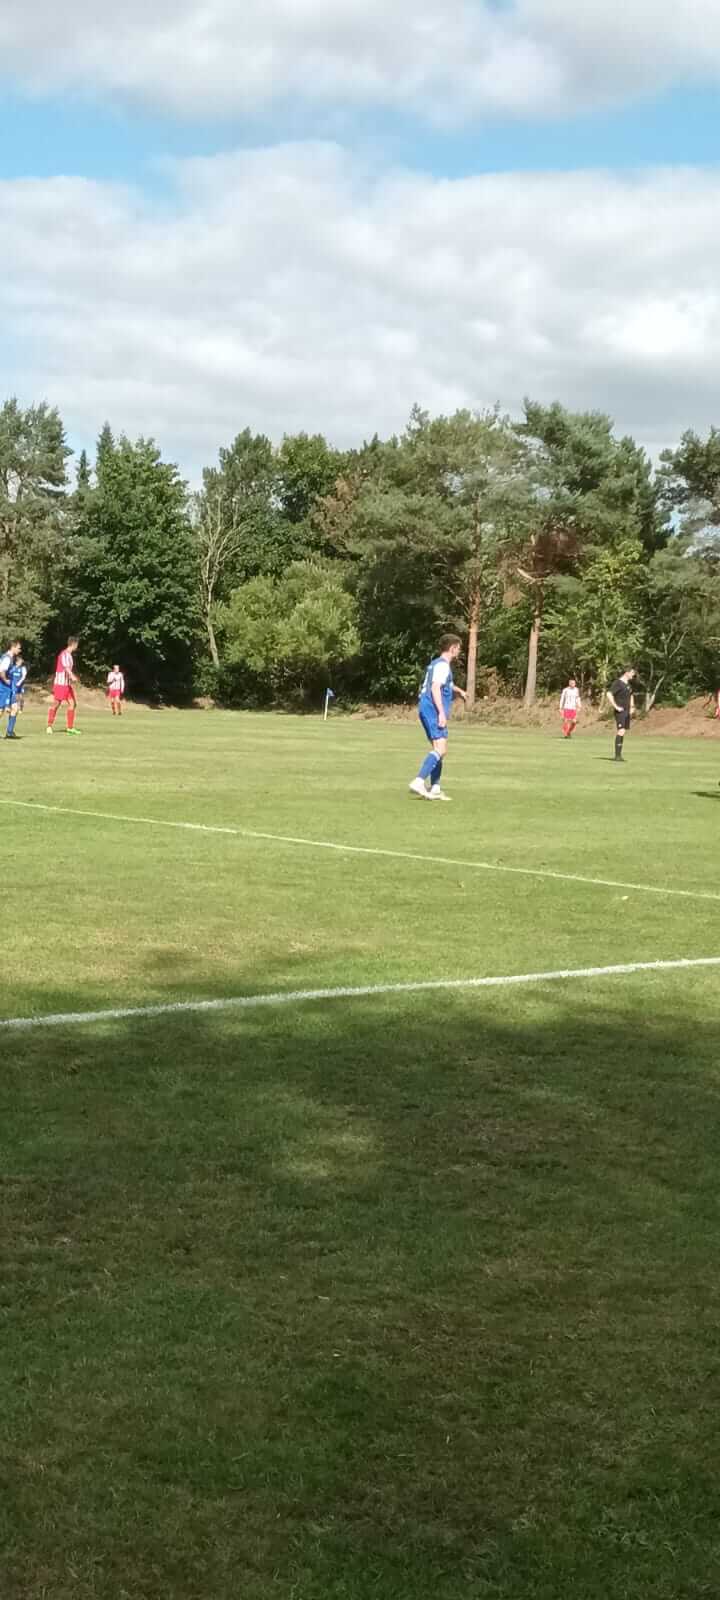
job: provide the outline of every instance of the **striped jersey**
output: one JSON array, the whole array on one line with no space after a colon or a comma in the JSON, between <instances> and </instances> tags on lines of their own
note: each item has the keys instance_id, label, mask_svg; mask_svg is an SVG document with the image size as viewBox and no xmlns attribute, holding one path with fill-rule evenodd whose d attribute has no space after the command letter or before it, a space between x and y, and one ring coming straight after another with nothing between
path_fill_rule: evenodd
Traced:
<instances>
[{"instance_id":1,"label":"striped jersey","mask_svg":"<svg viewBox=\"0 0 720 1600\"><path fill-rule=\"evenodd\" d=\"M107 688L110 693L124 695L125 687L124 675L120 672L111 671L107 677Z\"/></svg>"},{"instance_id":2,"label":"striped jersey","mask_svg":"<svg viewBox=\"0 0 720 1600\"><path fill-rule=\"evenodd\" d=\"M580 708L581 704L581 699L580 692L577 687L573 688L566 686L562 692L560 702L560 710L577 712Z\"/></svg>"},{"instance_id":3,"label":"striped jersey","mask_svg":"<svg viewBox=\"0 0 720 1600\"><path fill-rule=\"evenodd\" d=\"M64 687L69 686L72 680L74 661L73 655L69 649L65 649L57 657L54 679L55 686Z\"/></svg>"}]
</instances>

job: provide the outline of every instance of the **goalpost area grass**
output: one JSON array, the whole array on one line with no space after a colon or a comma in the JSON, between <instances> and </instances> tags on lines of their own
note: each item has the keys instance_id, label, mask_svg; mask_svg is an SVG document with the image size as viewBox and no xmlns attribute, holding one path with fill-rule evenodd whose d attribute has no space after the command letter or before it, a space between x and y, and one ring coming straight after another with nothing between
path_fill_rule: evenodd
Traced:
<instances>
[{"instance_id":1,"label":"goalpost area grass","mask_svg":"<svg viewBox=\"0 0 720 1600\"><path fill-rule=\"evenodd\" d=\"M4 1600L614 1600L679 1600L718 1593L717 1443L720 1213L718 967L480 989L296 1002L276 1009L187 1013L0 1032L0 1177L4 1263L0 1292L0 1589ZM240 829L390 852L362 855L228 833L192 831L3 805L3 1019L311 989L533 972L720 954L720 761L712 743L629 738L627 765L611 764L612 734L565 743L558 737L454 728L445 780L453 805L422 804L406 792L424 747L414 725L130 709L118 726L99 713L82 717L83 740L45 737L39 711L21 719L22 743L0 748L0 798L91 812ZM692 892L678 895L477 869L478 862Z\"/></svg>"}]
</instances>

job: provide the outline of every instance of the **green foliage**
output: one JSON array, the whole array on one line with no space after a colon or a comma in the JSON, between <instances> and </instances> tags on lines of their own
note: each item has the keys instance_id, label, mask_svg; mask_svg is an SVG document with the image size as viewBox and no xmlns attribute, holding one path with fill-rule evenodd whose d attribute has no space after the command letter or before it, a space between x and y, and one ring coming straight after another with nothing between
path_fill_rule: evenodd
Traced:
<instances>
[{"instance_id":1,"label":"green foliage","mask_svg":"<svg viewBox=\"0 0 720 1600\"><path fill-rule=\"evenodd\" d=\"M720 525L720 430L712 426L706 440L702 440L692 429L685 432L677 449L663 452L659 482L667 504L671 508L682 513L697 528L705 524Z\"/></svg>"},{"instance_id":2,"label":"green foliage","mask_svg":"<svg viewBox=\"0 0 720 1600\"><path fill-rule=\"evenodd\" d=\"M612 675L628 662L633 662L642 648L645 638L642 584L642 548L638 543L626 541L616 546L598 551L585 565L582 582L575 581L563 588L559 586L545 611L545 632L554 654L557 676L564 678L571 672L599 692L608 684Z\"/></svg>"},{"instance_id":3,"label":"green foliage","mask_svg":"<svg viewBox=\"0 0 720 1600\"><path fill-rule=\"evenodd\" d=\"M114 659L121 661L135 690L157 696L187 695L193 686L191 649L197 625L196 552L186 512L186 491L175 467L162 461L154 442L141 439L135 444L122 437L117 445L104 446L97 470L98 488L86 497L78 522L82 553L72 584L74 624L81 636L83 660L93 670L101 674Z\"/></svg>"},{"instance_id":4,"label":"green foliage","mask_svg":"<svg viewBox=\"0 0 720 1600\"><path fill-rule=\"evenodd\" d=\"M0 409L0 636L18 631L40 663L70 629L82 633L82 668L101 674L112 658L120 658L135 689L180 699L194 689L262 703L314 695L329 670L355 699L413 698L422 671L440 633L449 627L465 636L469 701L475 682L505 685L531 703L536 683L552 691L572 668L588 693L602 693L607 675L629 654L637 659L647 701L716 686L720 641L720 429L703 438L687 431L656 473L635 440L615 435L610 417L527 401L520 423L495 410L435 416L415 405L403 432L384 441L376 433L359 449L339 452L320 434L287 434L279 445L245 427L204 471L200 490L191 495L151 441L118 439L107 421L99 433L94 466L81 451L71 493L66 484L67 449L59 415L44 404L24 410L11 399Z\"/></svg>"},{"instance_id":5,"label":"green foliage","mask_svg":"<svg viewBox=\"0 0 720 1600\"><path fill-rule=\"evenodd\" d=\"M345 468L347 457L330 446L321 434L311 435L303 432L284 438L277 454L277 492L283 516L291 523L302 523L309 515L317 499L328 494Z\"/></svg>"},{"instance_id":6,"label":"green foliage","mask_svg":"<svg viewBox=\"0 0 720 1600\"><path fill-rule=\"evenodd\" d=\"M615 440L610 419L601 413L572 413L556 403L548 407L525 401L525 421L519 431L529 440L536 503L529 533L516 568L529 592L533 614L528 654L525 703L531 705L535 692L538 644L546 606L548 585L564 575L578 574L583 566L592 565L595 549L619 547L634 541L648 553L662 545L667 534L658 496L646 455L629 439ZM593 659L605 659L602 631L595 623L584 644ZM625 623L619 617L608 622L607 643L609 648L613 631L621 633ZM606 569L598 568L599 579Z\"/></svg>"},{"instance_id":7,"label":"green foliage","mask_svg":"<svg viewBox=\"0 0 720 1600\"><path fill-rule=\"evenodd\" d=\"M260 679L279 696L290 694L306 696L318 691L331 673L342 669L356 655L360 647L356 604L343 585L341 572L328 563L308 562L292 564L282 578L258 576L234 591L225 605L218 608L216 622L221 640L226 692L233 698L257 698Z\"/></svg>"},{"instance_id":8,"label":"green foliage","mask_svg":"<svg viewBox=\"0 0 720 1600\"><path fill-rule=\"evenodd\" d=\"M63 516L63 501L69 452L58 412L45 403L23 410L16 399L9 399L0 410L0 637L20 632L28 648L38 649L51 614L54 595L66 557Z\"/></svg>"}]
</instances>

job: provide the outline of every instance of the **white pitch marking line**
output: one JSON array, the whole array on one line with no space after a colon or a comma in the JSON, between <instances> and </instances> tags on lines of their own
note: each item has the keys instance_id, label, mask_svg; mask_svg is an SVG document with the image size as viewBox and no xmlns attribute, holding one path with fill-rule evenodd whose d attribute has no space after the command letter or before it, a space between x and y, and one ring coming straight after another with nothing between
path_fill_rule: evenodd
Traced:
<instances>
[{"instance_id":1,"label":"white pitch marking line","mask_svg":"<svg viewBox=\"0 0 720 1600\"><path fill-rule=\"evenodd\" d=\"M574 979L588 979L630 975L643 972L667 972L720 966L720 956L713 957L644 962L598 967L464 979L455 979L279 992L222 999L187 1001L89 1012L61 1013L0 1020L0 1030L26 1031L38 1028L99 1023L110 1021L159 1017L172 1014L205 1013L275 1007L318 1001L404 995L436 991L462 991L548 983Z\"/></svg>"},{"instance_id":2,"label":"white pitch marking line","mask_svg":"<svg viewBox=\"0 0 720 1600\"><path fill-rule=\"evenodd\" d=\"M720 893L596 878L544 869L538 869L373 847L366 847L226 826L108 813L0 798L0 805L91 819L231 836L363 856L413 861L429 865L451 866L471 870L524 876L539 879L578 883L589 886L628 890L635 892L720 902Z\"/></svg>"},{"instance_id":3,"label":"white pitch marking line","mask_svg":"<svg viewBox=\"0 0 720 1600\"><path fill-rule=\"evenodd\" d=\"M54 1014L0 1021L0 1029L22 1029L159 1016L182 1013L218 1012L231 1009L242 1010L328 1000L410 994L437 991L469 990L539 984L574 979L632 975L641 972L666 972L720 966L720 956L618 964L609 966L463 979L432 980L403 983L277 992L221 999L180 1002L88 1012Z\"/></svg>"}]
</instances>

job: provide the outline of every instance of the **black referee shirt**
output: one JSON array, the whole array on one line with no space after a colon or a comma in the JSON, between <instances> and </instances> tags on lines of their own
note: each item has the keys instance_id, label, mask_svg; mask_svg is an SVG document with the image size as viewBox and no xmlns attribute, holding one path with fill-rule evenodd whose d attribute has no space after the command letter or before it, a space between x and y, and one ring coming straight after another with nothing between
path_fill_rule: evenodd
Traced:
<instances>
[{"instance_id":1,"label":"black referee shirt","mask_svg":"<svg viewBox=\"0 0 720 1600\"><path fill-rule=\"evenodd\" d=\"M632 694L632 687L630 683L619 677L611 686L610 692L614 700L623 711L629 712L631 708Z\"/></svg>"}]
</instances>

